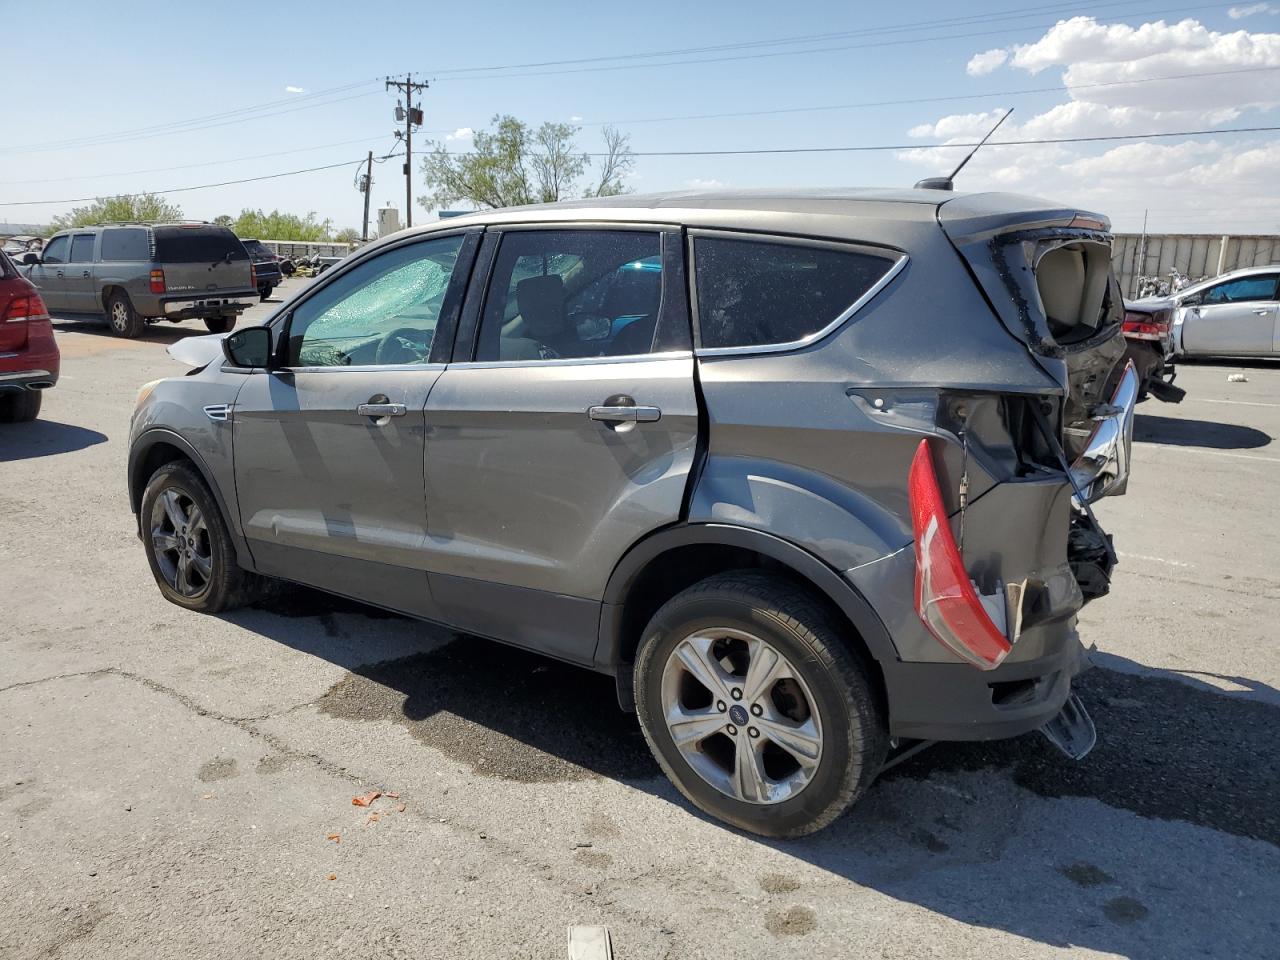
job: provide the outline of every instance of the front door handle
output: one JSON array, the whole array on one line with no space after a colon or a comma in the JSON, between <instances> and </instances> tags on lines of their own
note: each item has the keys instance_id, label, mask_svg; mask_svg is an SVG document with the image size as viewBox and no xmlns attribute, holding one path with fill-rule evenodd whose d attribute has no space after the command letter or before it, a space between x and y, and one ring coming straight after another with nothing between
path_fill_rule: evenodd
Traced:
<instances>
[{"instance_id":1,"label":"front door handle","mask_svg":"<svg viewBox=\"0 0 1280 960\"><path fill-rule=\"evenodd\" d=\"M1265 315L1270 313L1270 308L1255 308L1253 311L1254 314L1259 315Z\"/></svg>"},{"instance_id":2,"label":"front door handle","mask_svg":"<svg viewBox=\"0 0 1280 960\"><path fill-rule=\"evenodd\" d=\"M358 415L374 418L395 417L406 415L407 410L406 405L401 403L363 403L358 405L357 410Z\"/></svg>"},{"instance_id":3,"label":"front door handle","mask_svg":"<svg viewBox=\"0 0 1280 960\"><path fill-rule=\"evenodd\" d=\"M64 271L60 270L57 270L55 274L58 278L64 277Z\"/></svg>"},{"instance_id":4,"label":"front door handle","mask_svg":"<svg viewBox=\"0 0 1280 960\"><path fill-rule=\"evenodd\" d=\"M598 405L589 407L588 416L591 420L606 422L654 422L659 420L661 415L660 408L653 406L615 405Z\"/></svg>"}]
</instances>

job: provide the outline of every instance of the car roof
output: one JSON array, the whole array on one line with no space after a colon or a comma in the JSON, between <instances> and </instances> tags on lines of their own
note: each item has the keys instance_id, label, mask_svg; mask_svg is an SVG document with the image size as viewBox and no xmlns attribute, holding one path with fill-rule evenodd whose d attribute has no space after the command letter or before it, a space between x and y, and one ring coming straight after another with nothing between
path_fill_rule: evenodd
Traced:
<instances>
[{"instance_id":1,"label":"car roof","mask_svg":"<svg viewBox=\"0 0 1280 960\"><path fill-rule=\"evenodd\" d=\"M691 226L781 229L790 215L796 219L798 232L805 232L819 220L827 227L823 233L856 235L858 221L918 223L946 219L949 230L959 225L963 234L973 229L993 229L1002 224L1034 222L1067 222L1081 212L1077 208L1022 195L999 193L960 193L931 189L867 188L765 188L749 190L677 191L582 199L474 212L412 228L414 232L431 232L458 226L567 220L597 220L623 222L676 223ZM1106 224L1106 217L1088 214Z\"/></svg>"},{"instance_id":2,"label":"car roof","mask_svg":"<svg viewBox=\"0 0 1280 960\"><path fill-rule=\"evenodd\" d=\"M1280 264L1273 263L1264 265L1240 268L1200 281L1185 288L1178 293L1183 293L1229 280L1261 274L1280 272Z\"/></svg>"}]
</instances>

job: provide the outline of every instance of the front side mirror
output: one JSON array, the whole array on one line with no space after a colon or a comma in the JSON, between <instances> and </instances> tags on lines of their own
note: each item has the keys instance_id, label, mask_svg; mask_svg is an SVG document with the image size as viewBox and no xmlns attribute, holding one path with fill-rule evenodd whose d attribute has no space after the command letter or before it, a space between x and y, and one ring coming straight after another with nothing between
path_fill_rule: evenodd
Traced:
<instances>
[{"instance_id":1,"label":"front side mirror","mask_svg":"<svg viewBox=\"0 0 1280 960\"><path fill-rule=\"evenodd\" d=\"M233 366L244 368L270 368L271 350L271 331L269 327L259 326L235 331L226 336L222 342L224 355Z\"/></svg>"},{"instance_id":2,"label":"front side mirror","mask_svg":"<svg viewBox=\"0 0 1280 960\"><path fill-rule=\"evenodd\" d=\"M1179 301L1180 306L1188 307L1199 306L1202 302L1202 297L1198 294L1193 294L1184 298Z\"/></svg>"},{"instance_id":3,"label":"front side mirror","mask_svg":"<svg viewBox=\"0 0 1280 960\"><path fill-rule=\"evenodd\" d=\"M25 252L20 259L20 263L24 265L34 265L41 262L41 258L39 254L34 252Z\"/></svg>"}]
</instances>

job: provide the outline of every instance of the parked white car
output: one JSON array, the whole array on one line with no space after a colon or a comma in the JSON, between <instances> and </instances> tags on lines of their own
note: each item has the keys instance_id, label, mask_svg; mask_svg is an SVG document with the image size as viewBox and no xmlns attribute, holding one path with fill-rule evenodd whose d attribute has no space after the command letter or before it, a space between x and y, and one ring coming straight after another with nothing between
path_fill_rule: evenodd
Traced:
<instances>
[{"instance_id":1,"label":"parked white car","mask_svg":"<svg viewBox=\"0 0 1280 960\"><path fill-rule=\"evenodd\" d=\"M1280 356L1280 264L1241 269L1195 284L1167 297L1150 297L1135 301L1130 306L1147 310L1166 305L1173 309L1174 352L1181 356Z\"/></svg>"}]
</instances>

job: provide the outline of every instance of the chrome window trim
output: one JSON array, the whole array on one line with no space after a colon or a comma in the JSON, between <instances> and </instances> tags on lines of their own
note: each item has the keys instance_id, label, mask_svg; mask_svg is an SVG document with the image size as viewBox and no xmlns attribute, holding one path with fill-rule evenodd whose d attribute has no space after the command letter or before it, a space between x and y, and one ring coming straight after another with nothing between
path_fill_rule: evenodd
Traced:
<instances>
[{"instance_id":1,"label":"chrome window trim","mask_svg":"<svg viewBox=\"0 0 1280 960\"><path fill-rule=\"evenodd\" d=\"M632 354L627 355L496 361L462 361L449 364L450 369L473 369L530 368L576 366L592 364L611 364L692 359L694 354L691 350L654 353Z\"/></svg>"},{"instance_id":2,"label":"chrome window trim","mask_svg":"<svg viewBox=\"0 0 1280 960\"><path fill-rule=\"evenodd\" d=\"M909 255L901 251L864 243L835 241L775 234L752 233L701 228L689 231L687 260L689 265L690 289L696 343L694 352L697 357L735 356L787 352L807 347L825 338L842 326L895 279L905 268L910 259ZM725 347L702 347L697 284L696 241L699 237L740 240L778 245L807 246L895 259L885 274L862 295L827 325L800 339L773 344L749 344Z\"/></svg>"},{"instance_id":3,"label":"chrome window trim","mask_svg":"<svg viewBox=\"0 0 1280 960\"><path fill-rule=\"evenodd\" d=\"M280 367L272 369L272 373L285 372L294 374L316 372L351 373L407 371L439 371L445 369L448 364L442 363L405 363L401 364L336 365L328 366L300 366Z\"/></svg>"}]
</instances>

